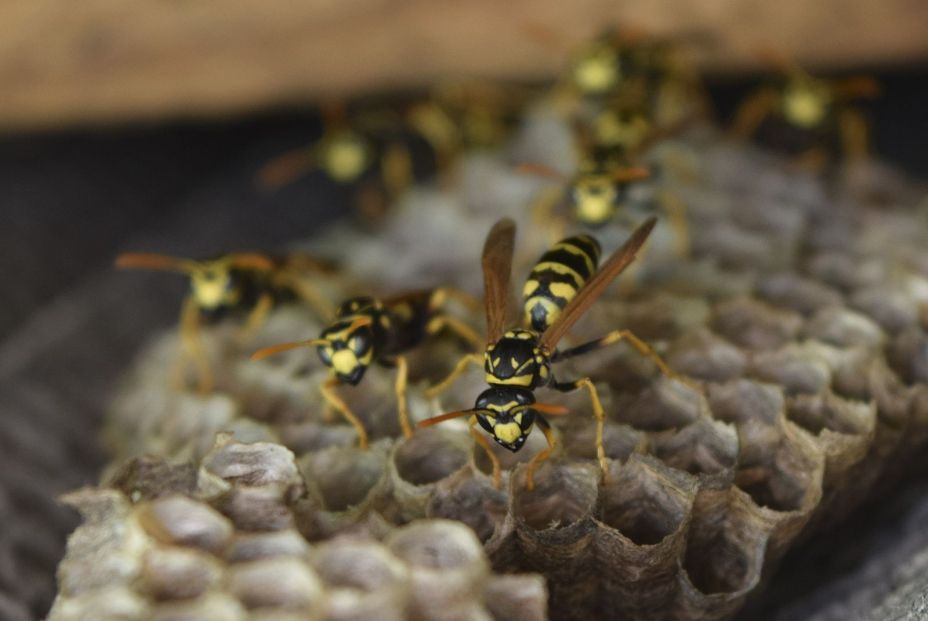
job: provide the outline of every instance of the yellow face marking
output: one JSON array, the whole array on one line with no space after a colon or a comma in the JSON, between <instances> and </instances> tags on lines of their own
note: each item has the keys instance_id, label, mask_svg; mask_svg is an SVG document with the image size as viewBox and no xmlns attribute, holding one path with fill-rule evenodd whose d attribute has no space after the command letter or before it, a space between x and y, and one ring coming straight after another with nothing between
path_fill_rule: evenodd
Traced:
<instances>
[{"instance_id":1,"label":"yellow face marking","mask_svg":"<svg viewBox=\"0 0 928 621\"><path fill-rule=\"evenodd\" d=\"M511 409L517 406L519 404L515 401L511 401L501 405L493 404L487 405L487 408L493 411L500 412L506 412Z\"/></svg>"},{"instance_id":2,"label":"yellow face marking","mask_svg":"<svg viewBox=\"0 0 928 621\"><path fill-rule=\"evenodd\" d=\"M592 92L602 92L614 86L618 78L619 70L616 57L606 45L598 44L584 51L577 60L573 69L574 79L581 90Z\"/></svg>"},{"instance_id":3,"label":"yellow face marking","mask_svg":"<svg viewBox=\"0 0 928 621\"><path fill-rule=\"evenodd\" d=\"M514 443L522 434L521 426L514 422L509 423L493 425L493 430L494 436L503 442L509 444Z\"/></svg>"},{"instance_id":4,"label":"yellow face marking","mask_svg":"<svg viewBox=\"0 0 928 621\"><path fill-rule=\"evenodd\" d=\"M227 271L204 270L192 272L191 278L194 297L200 306L206 308L215 308L224 304L234 304L238 302L239 295L237 291L228 288L230 275Z\"/></svg>"},{"instance_id":5,"label":"yellow face marking","mask_svg":"<svg viewBox=\"0 0 928 621\"><path fill-rule=\"evenodd\" d=\"M523 417L523 414L520 412L514 416L514 421L521 426Z\"/></svg>"},{"instance_id":6,"label":"yellow face marking","mask_svg":"<svg viewBox=\"0 0 928 621\"><path fill-rule=\"evenodd\" d=\"M336 373L348 375L352 373L359 365L359 360L353 352L347 349L344 349L334 352L331 358L331 367Z\"/></svg>"},{"instance_id":7,"label":"yellow face marking","mask_svg":"<svg viewBox=\"0 0 928 621\"><path fill-rule=\"evenodd\" d=\"M341 137L332 141L325 150L324 157L324 168L333 179L340 182L348 182L357 178L363 171L366 166L368 155L365 146L358 140L352 137Z\"/></svg>"},{"instance_id":8,"label":"yellow face marking","mask_svg":"<svg viewBox=\"0 0 928 621\"><path fill-rule=\"evenodd\" d=\"M381 315L380 318L380 322L381 326L385 329L389 329L391 324L389 317L385 315Z\"/></svg>"},{"instance_id":9,"label":"yellow face marking","mask_svg":"<svg viewBox=\"0 0 928 621\"><path fill-rule=\"evenodd\" d=\"M811 85L796 85L789 87L784 94L782 103L784 116L792 123L804 128L811 128L820 124L826 116L829 98L826 92L822 88Z\"/></svg>"}]
</instances>

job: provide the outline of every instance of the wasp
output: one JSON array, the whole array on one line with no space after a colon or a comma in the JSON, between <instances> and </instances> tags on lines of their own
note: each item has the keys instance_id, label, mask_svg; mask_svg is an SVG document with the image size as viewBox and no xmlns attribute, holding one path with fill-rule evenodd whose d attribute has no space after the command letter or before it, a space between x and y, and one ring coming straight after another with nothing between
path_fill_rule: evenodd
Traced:
<instances>
[{"instance_id":1,"label":"wasp","mask_svg":"<svg viewBox=\"0 0 928 621\"><path fill-rule=\"evenodd\" d=\"M685 257L689 255L689 237L685 204L674 192L655 185L640 183L652 177L652 168L634 165L622 156L609 156L607 151L595 150L580 160L577 172L570 176L550 167L535 163L520 164L517 168L521 173L533 175L558 182L553 188L540 194L533 207L535 220L546 222L564 220L552 216L552 211L568 212L574 222L590 228L599 228L617 220L630 221L633 217L632 212L642 207L652 210L655 206L666 213L675 233L676 251L678 256ZM564 228L562 223L555 230Z\"/></svg>"},{"instance_id":2,"label":"wasp","mask_svg":"<svg viewBox=\"0 0 928 621\"><path fill-rule=\"evenodd\" d=\"M765 50L761 55L780 69L782 77L778 83L760 87L739 106L731 131L734 137L747 141L765 126L773 143L797 158L798 163L813 170L820 170L826 161L829 144L837 138L846 157L850 159L863 159L869 152L869 127L861 111L850 104L856 99L876 97L880 89L875 80L862 76L834 79L824 79L813 76L791 61Z\"/></svg>"},{"instance_id":3,"label":"wasp","mask_svg":"<svg viewBox=\"0 0 928 621\"><path fill-rule=\"evenodd\" d=\"M357 114L349 120L346 108L339 104L327 104L321 108L324 130L320 139L312 144L283 153L261 167L256 175L257 184L265 190L277 190L313 170L319 170L336 183L343 186L361 184L356 197L359 208L367 216L378 216L384 210L383 199L390 201L402 194L412 184L414 175L412 157L408 146L389 121L376 114Z\"/></svg>"},{"instance_id":4,"label":"wasp","mask_svg":"<svg viewBox=\"0 0 928 621\"><path fill-rule=\"evenodd\" d=\"M304 278L307 273L332 273L335 269L334 263L305 255L294 254L283 257L273 257L257 253L233 253L206 260L195 260L148 253L124 253L116 259L116 266L122 268L177 272L189 277L190 290L183 302L180 317L180 333L183 349L192 360L197 371L199 391L204 395L212 392L214 384L213 374L199 338L200 321L214 322L237 309L250 309L239 338L242 344L248 343L264 322L273 306L280 302L302 299L323 317L331 316L331 305L319 291ZM178 366L178 377L183 376L183 359Z\"/></svg>"},{"instance_id":5,"label":"wasp","mask_svg":"<svg viewBox=\"0 0 928 621\"><path fill-rule=\"evenodd\" d=\"M254 361L277 353L300 347L315 348L320 359L331 370L331 377L321 385L320 390L325 401L351 424L357 432L359 447L367 448L368 436L363 424L334 390L341 384L358 385L371 365L375 363L383 367L396 369L395 390L400 425L405 437L411 436L412 430L409 420L406 397L408 366L404 353L418 345L428 336L436 335L446 329L472 344L478 351L482 344L479 335L466 324L443 311L448 300L455 298L466 306L480 306L468 294L451 288L426 289L382 300L372 297L355 297L347 300L338 307L334 321L322 331L318 338L275 345L261 349L251 356Z\"/></svg>"},{"instance_id":6,"label":"wasp","mask_svg":"<svg viewBox=\"0 0 928 621\"><path fill-rule=\"evenodd\" d=\"M505 330L515 226L511 219L502 219L489 232L482 254L488 343L483 357L474 354L464 357L446 379L430 388L427 394L433 396L442 392L471 364L483 365L488 388L478 396L474 408L445 414L419 422L418 427L430 426L453 418L468 416L470 430L492 460L494 481L498 488L501 478L500 465L484 437L474 429L478 424L501 446L513 452L520 450L536 423L545 436L548 446L533 457L527 466L526 483L529 489L534 488L534 473L538 465L550 456L556 445L556 439L545 415L566 414L561 406L536 402L534 391L543 386L565 393L582 388L588 390L596 423L596 452L604 478L607 472L603 435L605 415L597 390L589 377L566 381L556 379L551 365L625 340L642 355L651 359L665 375L687 381L674 373L653 349L629 330L616 330L598 339L564 350L555 349L560 340L606 288L634 259L656 224L656 218L651 218L635 230L626 242L596 270L599 246L591 237L581 236L565 239L543 255L532 271L523 290L523 327Z\"/></svg>"}]
</instances>

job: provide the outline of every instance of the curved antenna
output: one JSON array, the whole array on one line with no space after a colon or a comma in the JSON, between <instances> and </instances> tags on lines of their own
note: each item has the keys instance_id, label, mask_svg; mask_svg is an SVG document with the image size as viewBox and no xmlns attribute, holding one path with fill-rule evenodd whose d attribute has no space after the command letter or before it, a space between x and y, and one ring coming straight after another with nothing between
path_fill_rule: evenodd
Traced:
<instances>
[{"instance_id":1,"label":"curved antenna","mask_svg":"<svg viewBox=\"0 0 928 621\"><path fill-rule=\"evenodd\" d=\"M831 89L834 95L845 99L868 98L875 98L881 94L881 86L879 82L873 78L868 76L853 76L845 78L838 78L831 81Z\"/></svg>"},{"instance_id":2,"label":"curved antenna","mask_svg":"<svg viewBox=\"0 0 928 621\"><path fill-rule=\"evenodd\" d=\"M274 345L263 348L256 351L249 358L254 361L260 360L272 355L286 351L302 347L311 347L328 344L328 339L317 338L308 340L289 342Z\"/></svg>"},{"instance_id":3,"label":"curved antenna","mask_svg":"<svg viewBox=\"0 0 928 621\"><path fill-rule=\"evenodd\" d=\"M640 180L650 177L651 173L649 169L645 167L629 167L616 169L612 174L612 179L617 182L623 183Z\"/></svg>"},{"instance_id":4,"label":"curved antenna","mask_svg":"<svg viewBox=\"0 0 928 621\"><path fill-rule=\"evenodd\" d=\"M507 318L510 293L510 283L515 234L515 222L509 218L503 218L494 225L488 234L483 248L481 261L484 280L484 300L486 316L488 342L495 342L502 336Z\"/></svg>"},{"instance_id":5,"label":"curved antenna","mask_svg":"<svg viewBox=\"0 0 928 621\"><path fill-rule=\"evenodd\" d=\"M141 269L178 272L182 273L189 274L196 270L199 266L196 261L189 259L151 253L123 253L118 256L115 262L116 267L127 269Z\"/></svg>"},{"instance_id":6,"label":"curved antenna","mask_svg":"<svg viewBox=\"0 0 928 621\"><path fill-rule=\"evenodd\" d=\"M470 409L466 409L447 413L420 421L416 424L416 428L422 428L432 426L451 419L458 418L478 413L479 412L487 412L490 410Z\"/></svg>"},{"instance_id":7,"label":"curved antenna","mask_svg":"<svg viewBox=\"0 0 928 621\"><path fill-rule=\"evenodd\" d=\"M518 164L515 168L516 173L558 180L564 180L567 176L560 171L549 166L539 163L530 162Z\"/></svg>"},{"instance_id":8,"label":"curved antenna","mask_svg":"<svg viewBox=\"0 0 928 621\"><path fill-rule=\"evenodd\" d=\"M262 166L255 175L255 181L260 188L270 191L275 190L287 185L299 177L309 172L317 165L317 143L311 145L290 150L274 158Z\"/></svg>"},{"instance_id":9,"label":"curved antenna","mask_svg":"<svg viewBox=\"0 0 928 621\"><path fill-rule=\"evenodd\" d=\"M219 259L226 262L231 266L238 268L260 271L271 271L276 268L274 260L264 255L256 253L233 253Z\"/></svg>"},{"instance_id":10,"label":"curved antenna","mask_svg":"<svg viewBox=\"0 0 928 621\"><path fill-rule=\"evenodd\" d=\"M559 404L541 403L535 403L525 406L526 409L533 409L543 414L557 416L569 414L569 409L565 406Z\"/></svg>"},{"instance_id":11,"label":"curved antenna","mask_svg":"<svg viewBox=\"0 0 928 621\"><path fill-rule=\"evenodd\" d=\"M558 342L587 309L603 292L606 288L636 257L638 251L648 238L657 221L656 217L651 217L636 229L622 247L616 250L567 305L553 324L541 335L540 346L549 351L553 351Z\"/></svg>"}]
</instances>

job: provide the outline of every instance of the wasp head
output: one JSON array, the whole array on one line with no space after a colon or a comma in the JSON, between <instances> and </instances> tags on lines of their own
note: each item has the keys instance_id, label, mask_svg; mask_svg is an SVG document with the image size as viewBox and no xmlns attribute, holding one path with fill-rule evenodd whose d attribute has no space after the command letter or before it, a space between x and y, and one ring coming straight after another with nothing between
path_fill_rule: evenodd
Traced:
<instances>
[{"instance_id":1,"label":"wasp head","mask_svg":"<svg viewBox=\"0 0 928 621\"><path fill-rule=\"evenodd\" d=\"M192 294L198 306L205 310L214 310L222 307L235 305L239 301L240 293L237 287L231 270L228 264L221 260L198 263L190 272Z\"/></svg>"},{"instance_id":2,"label":"wasp head","mask_svg":"<svg viewBox=\"0 0 928 621\"><path fill-rule=\"evenodd\" d=\"M352 385L358 385L374 358L374 335L370 320L362 316L355 318L348 318L337 321L323 331L318 340L317 351L323 363L328 366L339 380Z\"/></svg>"},{"instance_id":3,"label":"wasp head","mask_svg":"<svg viewBox=\"0 0 928 621\"><path fill-rule=\"evenodd\" d=\"M493 386L478 395L475 405L474 412L481 427L489 433L498 444L511 451L516 452L522 448L534 424L536 413L531 406L535 401L532 391L522 388L507 386Z\"/></svg>"}]
</instances>

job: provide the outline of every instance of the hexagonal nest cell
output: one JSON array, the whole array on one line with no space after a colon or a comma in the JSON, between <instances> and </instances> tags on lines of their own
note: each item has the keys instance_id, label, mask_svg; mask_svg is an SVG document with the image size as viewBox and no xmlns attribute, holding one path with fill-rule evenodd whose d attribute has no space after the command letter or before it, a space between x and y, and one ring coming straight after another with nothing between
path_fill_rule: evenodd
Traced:
<instances>
[{"instance_id":1,"label":"hexagonal nest cell","mask_svg":"<svg viewBox=\"0 0 928 621\"><path fill-rule=\"evenodd\" d=\"M495 450L503 465L503 487L495 488L488 460L461 419L403 437L397 422L392 369L372 368L359 386L338 389L372 437L369 449L358 449L353 429L324 406L318 390L327 373L306 348L255 363L246 359L252 348L317 335L321 326L308 310L278 308L249 349L239 346L233 323L202 329L218 389L203 397L172 382L179 343L174 332L157 336L140 356L112 403L106 435L115 457L101 486L68 496L86 520L71 538L51 619L346 619L730 619L793 543L846 512L928 439L924 378L926 333L921 314L928 290L924 258L928 235L904 189L883 187L881 204L798 172L766 153L725 143L711 128L701 127L662 145L661 156L695 158L697 170L661 179L687 203L691 256L676 256L671 235L659 228L639 261L584 317L565 342L576 343L620 327L634 330L702 391L661 376L654 365L623 344L557 365L559 378L591 376L603 400L608 474L603 478L595 459L594 422L587 392L544 393L543 401L567 405L570 415L551 418L558 447L536 472L534 490L526 487L526 461L545 446L537 430L519 454ZM507 214L519 223L513 280L518 281L558 233L525 213L541 182L513 173L505 151L464 157L453 185L418 188L398 204L374 238L343 226L307 246L316 251L352 247L337 295L452 284L473 293L480 292L479 249L492 222ZM483 378L475 368L438 399L423 393L465 350L452 340L435 339L410 354L409 409L414 421L472 405ZM549 119L529 117L514 148L538 150L531 159L556 164L567 156L546 150L545 132L565 130ZM606 253L621 244L628 231L615 224L601 234ZM481 313L461 307L454 312L475 327L481 326Z\"/></svg>"}]
</instances>

